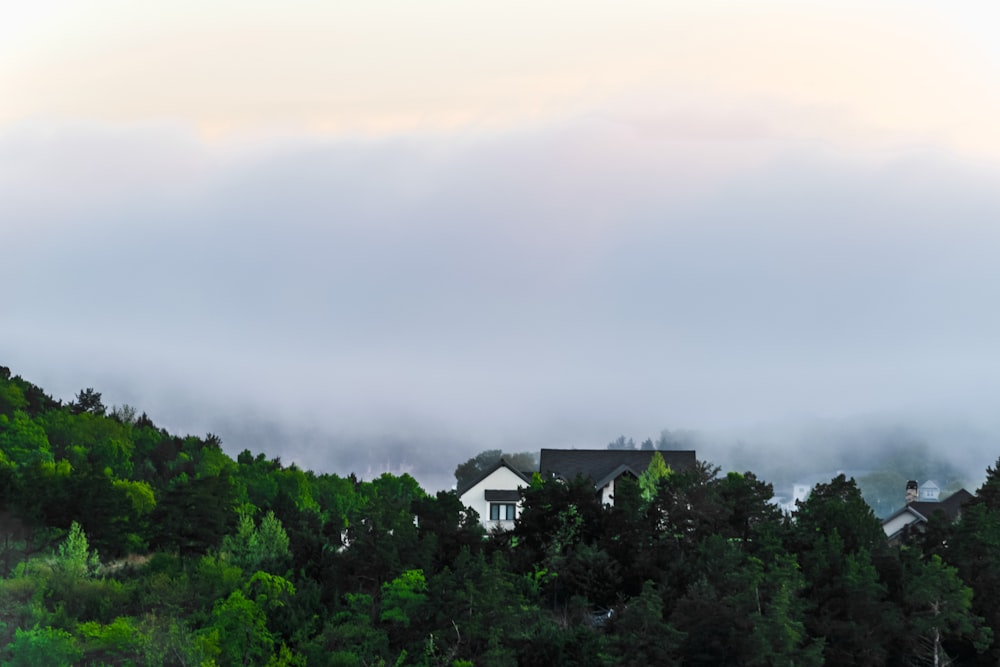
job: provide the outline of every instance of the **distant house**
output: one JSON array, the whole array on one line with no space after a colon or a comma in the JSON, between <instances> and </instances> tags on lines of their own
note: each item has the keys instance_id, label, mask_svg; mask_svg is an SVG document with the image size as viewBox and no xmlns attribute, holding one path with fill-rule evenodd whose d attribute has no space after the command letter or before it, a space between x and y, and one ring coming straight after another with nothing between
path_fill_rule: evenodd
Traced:
<instances>
[{"instance_id":1,"label":"distant house","mask_svg":"<svg viewBox=\"0 0 1000 667\"><path fill-rule=\"evenodd\" d=\"M457 490L460 500L465 507L470 507L478 513L482 525L488 530L509 530L513 528L514 522L520 513L520 497L519 488L530 485L530 476L513 468L506 460L502 459L462 489Z\"/></svg>"},{"instance_id":2,"label":"distant house","mask_svg":"<svg viewBox=\"0 0 1000 667\"><path fill-rule=\"evenodd\" d=\"M810 484L803 482L798 482L791 485L790 489L787 493L777 494L769 500L784 513L792 513L796 512L798 508L798 504L804 502L811 494L814 484Z\"/></svg>"},{"instance_id":3,"label":"distant house","mask_svg":"<svg viewBox=\"0 0 1000 667\"><path fill-rule=\"evenodd\" d=\"M797 512L799 504L805 502L818 484L826 484L841 475L849 479L857 479L865 475L868 471L858 470L848 470L838 469L838 470L812 474L799 479L789 486L780 487L775 485L775 496L770 499L770 503L789 514Z\"/></svg>"},{"instance_id":4,"label":"distant house","mask_svg":"<svg viewBox=\"0 0 1000 667\"><path fill-rule=\"evenodd\" d=\"M615 483L624 476L638 478L648 467L655 452L651 450L587 450L565 449L542 449L540 456L540 469L542 476L568 480L581 476L592 481L603 505L614 506ZM676 471L692 469L696 464L695 450L665 450L659 452L667 466Z\"/></svg>"},{"instance_id":5,"label":"distant house","mask_svg":"<svg viewBox=\"0 0 1000 667\"><path fill-rule=\"evenodd\" d=\"M960 516L962 507L975 496L962 488L941 501L933 500L926 501L922 500L910 502L897 512L883 520L882 527L890 543L899 543L907 531L920 530L930 521L937 518L952 522L956 521ZM923 498L925 484L920 486L920 497ZM934 484L933 489L937 494L941 490Z\"/></svg>"}]
</instances>

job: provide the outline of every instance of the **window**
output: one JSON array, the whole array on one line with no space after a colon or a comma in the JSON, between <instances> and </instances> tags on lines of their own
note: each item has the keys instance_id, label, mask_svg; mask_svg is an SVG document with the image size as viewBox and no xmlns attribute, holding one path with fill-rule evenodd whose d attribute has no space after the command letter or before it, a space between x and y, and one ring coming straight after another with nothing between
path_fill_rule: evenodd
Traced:
<instances>
[{"instance_id":1,"label":"window","mask_svg":"<svg viewBox=\"0 0 1000 667\"><path fill-rule=\"evenodd\" d=\"M505 520L512 521L515 519L516 511L516 505L512 503L490 503L490 519L495 521L498 520Z\"/></svg>"}]
</instances>

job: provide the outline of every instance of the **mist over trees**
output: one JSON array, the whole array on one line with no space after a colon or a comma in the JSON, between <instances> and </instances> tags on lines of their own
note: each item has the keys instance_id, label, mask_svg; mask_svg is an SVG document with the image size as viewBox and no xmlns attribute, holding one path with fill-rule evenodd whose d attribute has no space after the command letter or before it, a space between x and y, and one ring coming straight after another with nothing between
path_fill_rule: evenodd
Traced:
<instances>
[{"instance_id":1,"label":"mist over trees","mask_svg":"<svg viewBox=\"0 0 1000 667\"><path fill-rule=\"evenodd\" d=\"M409 475L384 474L372 479L313 472L248 449L230 458L218 436L177 436L127 406L104 407L100 393L90 388L65 405L29 382L0 367L0 663L14 665L119 664L512 666L517 665L692 665L995 664L1000 658L1000 459L955 523L937 518L891 547L857 480L841 473L824 481L788 516L771 503L775 488L758 473L725 471L702 460L690 471L674 471L655 461L634 481L619 481L613 506L601 506L591 480L546 481L538 477L521 492L523 512L510 533L489 534L452 490L429 494ZM503 456L522 469L538 465L532 455L491 450L458 465L464 475L480 474Z\"/></svg>"}]
</instances>

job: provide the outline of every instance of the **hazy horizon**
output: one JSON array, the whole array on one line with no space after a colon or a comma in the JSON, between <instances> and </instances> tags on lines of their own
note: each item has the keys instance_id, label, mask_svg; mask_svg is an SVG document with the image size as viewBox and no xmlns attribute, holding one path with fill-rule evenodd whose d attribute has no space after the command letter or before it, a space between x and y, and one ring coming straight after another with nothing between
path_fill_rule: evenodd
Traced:
<instances>
[{"instance_id":1,"label":"hazy horizon","mask_svg":"<svg viewBox=\"0 0 1000 667\"><path fill-rule=\"evenodd\" d=\"M445 0L416 8L400 3L255 3L251 5L45 0L12 12L0 32L0 147L0 223L8 288L0 322L0 362L64 400L83 387L96 387L109 403L130 403L176 432L218 432L228 447L284 439L271 454L321 470L401 451L397 465L449 460L447 470L482 450L534 451L543 446L601 447L620 434L640 440L671 428L703 433L709 442L772 446L786 457L816 458L808 424L842 425L848 440L867 422L906 427L974 469L994 462L1000 388L1000 263L1000 130L1000 48L989 29L998 10L982 1L952 12L933 3L878 0L862 8L821 1L600 4L476 8Z\"/></svg>"}]
</instances>

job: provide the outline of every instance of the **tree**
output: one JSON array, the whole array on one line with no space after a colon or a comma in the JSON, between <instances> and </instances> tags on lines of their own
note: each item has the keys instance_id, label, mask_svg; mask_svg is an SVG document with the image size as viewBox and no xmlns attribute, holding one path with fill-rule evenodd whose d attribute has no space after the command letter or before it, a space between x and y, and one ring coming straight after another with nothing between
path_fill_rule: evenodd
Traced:
<instances>
[{"instance_id":1,"label":"tree","mask_svg":"<svg viewBox=\"0 0 1000 667\"><path fill-rule=\"evenodd\" d=\"M660 665L665 667L669 665L680 664L676 652L685 635L667 623L664 617L664 603L653 582L646 581L639 596L630 600L628 605L623 607L619 616L614 618L612 625L616 659L616 664L626 667L645 667L649 665Z\"/></svg>"},{"instance_id":2,"label":"tree","mask_svg":"<svg viewBox=\"0 0 1000 667\"><path fill-rule=\"evenodd\" d=\"M150 516L151 537L150 544L153 548L174 548L182 556L204 553L211 548L216 548L222 539L236 525L235 492L227 471L218 476L191 480L170 489L159 501Z\"/></svg>"},{"instance_id":3,"label":"tree","mask_svg":"<svg viewBox=\"0 0 1000 667\"><path fill-rule=\"evenodd\" d=\"M972 612L973 591L959 578L957 569L946 565L938 555L934 555L928 560L923 560L911 550L904 548L902 552L904 569L906 573L904 601L907 612L907 636L911 643L911 650L917 659L928 661L936 667L948 663L948 657L944 649L945 642L952 638L969 638L980 653L988 647L992 638L992 631L984 625L984 620Z\"/></svg>"},{"instance_id":4,"label":"tree","mask_svg":"<svg viewBox=\"0 0 1000 667\"><path fill-rule=\"evenodd\" d=\"M409 627L412 619L416 617L426 600L427 584L422 570L416 569L405 571L398 577L382 585L382 609L380 620L401 624L405 627Z\"/></svg>"},{"instance_id":5,"label":"tree","mask_svg":"<svg viewBox=\"0 0 1000 667\"><path fill-rule=\"evenodd\" d=\"M751 539L761 530L780 527L782 519L781 510L769 501L774 495L772 485L759 480L751 471L743 474L732 472L714 482L718 495L728 517L726 531L729 536L740 539L745 545L758 547L762 546Z\"/></svg>"},{"instance_id":6,"label":"tree","mask_svg":"<svg viewBox=\"0 0 1000 667\"><path fill-rule=\"evenodd\" d=\"M86 534L77 522L73 520L68 534L64 541L59 545L54 563L55 569L72 579L77 579L87 577L94 573L100 564L97 552L90 550Z\"/></svg>"},{"instance_id":7,"label":"tree","mask_svg":"<svg viewBox=\"0 0 1000 667\"><path fill-rule=\"evenodd\" d=\"M14 383L9 381L9 378L4 378L0 374L0 415L13 416L15 411L25 409L28 403L21 388Z\"/></svg>"},{"instance_id":8,"label":"tree","mask_svg":"<svg viewBox=\"0 0 1000 667\"><path fill-rule=\"evenodd\" d=\"M0 413L0 450L8 461L17 466L29 465L45 462L52 462L53 458L48 437L44 429L25 412L18 410L13 413L13 419Z\"/></svg>"},{"instance_id":9,"label":"tree","mask_svg":"<svg viewBox=\"0 0 1000 667\"><path fill-rule=\"evenodd\" d=\"M844 544L845 551L852 553L864 548L870 552L885 548L885 536L881 524L863 498L854 479L847 480L845 475L841 474L830 482L817 484L808 498L799 504L795 517L797 531L808 541L815 534L829 534L836 530Z\"/></svg>"},{"instance_id":10,"label":"tree","mask_svg":"<svg viewBox=\"0 0 1000 667\"><path fill-rule=\"evenodd\" d=\"M128 404L121 404L123 405L113 407L110 414L110 417L123 424L130 425L135 425L137 420L137 412L136 408Z\"/></svg>"},{"instance_id":11,"label":"tree","mask_svg":"<svg viewBox=\"0 0 1000 667\"><path fill-rule=\"evenodd\" d=\"M612 450L635 450L636 446L634 441L631 437L627 439L623 434L616 439L612 441L607 445L607 449Z\"/></svg>"},{"instance_id":12,"label":"tree","mask_svg":"<svg viewBox=\"0 0 1000 667\"><path fill-rule=\"evenodd\" d=\"M200 638L204 650L208 653L217 656L222 665L235 665L262 664L272 655L274 647L274 637L267 628L266 615L261 607L252 600L247 598L241 590L236 590L224 600L218 602L213 609L211 626L201 631Z\"/></svg>"},{"instance_id":13,"label":"tree","mask_svg":"<svg viewBox=\"0 0 1000 667\"><path fill-rule=\"evenodd\" d=\"M660 481L667 478L672 474L672 470L667 465L659 451L655 451L652 456L646 470L641 473L638 480L642 498L648 502L655 496Z\"/></svg>"},{"instance_id":14,"label":"tree","mask_svg":"<svg viewBox=\"0 0 1000 667\"><path fill-rule=\"evenodd\" d=\"M975 499L970 502L970 504L981 504L986 506L990 510L995 512L1000 511L1000 457L993 465L987 468L987 476L986 480L976 492Z\"/></svg>"},{"instance_id":15,"label":"tree","mask_svg":"<svg viewBox=\"0 0 1000 667\"><path fill-rule=\"evenodd\" d=\"M82 655L71 634L63 630L48 627L42 628L36 626L29 630L17 629L14 641L5 648L12 659L3 663L12 667L65 667L76 663Z\"/></svg>"},{"instance_id":16,"label":"tree","mask_svg":"<svg viewBox=\"0 0 1000 667\"><path fill-rule=\"evenodd\" d=\"M69 404L70 409L73 414L89 413L101 416L105 414L106 408L102 401L102 394L89 387L78 392L75 400Z\"/></svg>"},{"instance_id":17,"label":"tree","mask_svg":"<svg viewBox=\"0 0 1000 667\"><path fill-rule=\"evenodd\" d=\"M289 538L282 525L281 521L277 519L273 511L268 511L261 521L259 527L255 525L251 516L246 513L241 515L236 534L223 538L222 549L230 554L236 564L250 571L261 570L272 572L283 571L290 561Z\"/></svg>"},{"instance_id":18,"label":"tree","mask_svg":"<svg viewBox=\"0 0 1000 667\"><path fill-rule=\"evenodd\" d=\"M1000 571L996 565L1000 560L1000 512L990 510L986 502L970 503L963 510L959 519L943 541L942 556L950 565L955 566L962 581L974 591L971 609L974 614L983 617L993 632L993 643L982 663L997 664L1000 658ZM975 651L969 648L963 652L971 659Z\"/></svg>"}]
</instances>

